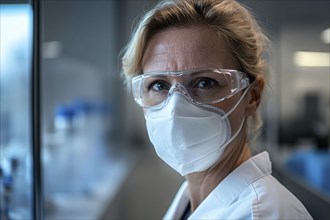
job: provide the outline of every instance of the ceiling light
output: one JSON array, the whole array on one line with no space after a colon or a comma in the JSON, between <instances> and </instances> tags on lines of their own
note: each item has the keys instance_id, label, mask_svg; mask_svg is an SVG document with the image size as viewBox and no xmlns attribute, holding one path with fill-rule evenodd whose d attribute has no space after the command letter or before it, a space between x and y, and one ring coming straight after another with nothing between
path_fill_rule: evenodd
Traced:
<instances>
[{"instance_id":1,"label":"ceiling light","mask_svg":"<svg viewBox=\"0 0 330 220\"><path fill-rule=\"evenodd\" d=\"M294 53L294 62L297 66L310 67L329 67L330 65L330 53L326 52L311 52L303 51L299 51Z\"/></svg>"}]
</instances>

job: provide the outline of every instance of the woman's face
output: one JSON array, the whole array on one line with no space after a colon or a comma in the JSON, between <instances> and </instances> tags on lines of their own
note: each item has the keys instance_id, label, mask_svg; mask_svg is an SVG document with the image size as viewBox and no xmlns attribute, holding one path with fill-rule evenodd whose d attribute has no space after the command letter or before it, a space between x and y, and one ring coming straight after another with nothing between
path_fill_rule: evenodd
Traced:
<instances>
[{"instance_id":1,"label":"woman's face","mask_svg":"<svg viewBox=\"0 0 330 220\"><path fill-rule=\"evenodd\" d=\"M226 44L225 40L218 36L213 30L201 25L193 25L195 26L181 27L172 27L159 32L150 39L147 45L142 64L143 72L178 71L200 68L211 68L232 69L236 69L239 67L232 56L232 52ZM232 133L235 133L240 125L246 113L245 109L248 104L247 98L244 98L236 109L229 117L232 129ZM230 110L236 103L242 94L242 91L234 96L218 103L212 105L222 109L226 112Z\"/></svg>"}]
</instances>

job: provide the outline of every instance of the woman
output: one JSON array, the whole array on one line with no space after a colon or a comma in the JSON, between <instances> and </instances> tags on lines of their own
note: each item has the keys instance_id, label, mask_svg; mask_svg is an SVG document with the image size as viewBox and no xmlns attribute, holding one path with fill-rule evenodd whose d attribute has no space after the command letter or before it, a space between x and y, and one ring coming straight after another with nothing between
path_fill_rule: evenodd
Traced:
<instances>
[{"instance_id":1,"label":"woman","mask_svg":"<svg viewBox=\"0 0 330 220\"><path fill-rule=\"evenodd\" d=\"M181 0L161 2L142 19L125 50L123 57L123 71L127 80L132 82L133 95L137 103L143 108L149 136L159 157L186 179L165 216L164 219L312 219L304 207L293 195L271 176L271 165L267 151L252 157L248 141L249 132L259 126L257 110L261 100L265 82L266 63L263 56L269 42L250 13L238 3L232 0Z\"/></svg>"}]
</instances>

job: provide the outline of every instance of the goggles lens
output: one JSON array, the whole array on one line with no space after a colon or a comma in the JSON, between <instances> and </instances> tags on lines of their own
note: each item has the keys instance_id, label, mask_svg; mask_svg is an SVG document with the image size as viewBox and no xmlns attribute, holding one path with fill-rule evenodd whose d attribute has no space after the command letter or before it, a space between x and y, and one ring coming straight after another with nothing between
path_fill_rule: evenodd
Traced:
<instances>
[{"instance_id":1,"label":"goggles lens","mask_svg":"<svg viewBox=\"0 0 330 220\"><path fill-rule=\"evenodd\" d=\"M206 69L202 70L191 70L176 72L151 72L133 77L132 84L133 95L136 102L141 106L147 108L160 108L165 105L168 99L175 91L179 91L189 99L196 104L209 104L219 102L230 97L245 88L249 85L249 79L247 74L236 70L216 69Z\"/></svg>"}]
</instances>

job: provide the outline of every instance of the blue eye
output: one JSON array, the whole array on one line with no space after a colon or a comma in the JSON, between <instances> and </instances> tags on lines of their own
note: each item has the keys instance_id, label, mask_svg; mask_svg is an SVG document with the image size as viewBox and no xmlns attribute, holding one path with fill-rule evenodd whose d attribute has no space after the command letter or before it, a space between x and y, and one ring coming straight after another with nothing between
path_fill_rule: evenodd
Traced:
<instances>
[{"instance_id":1,"label":"blue eye","mask_svg":"<svg viewBox=\"0 0 330 220\"><path fill-rule=\"evenodd\" d=\"M214 80L206 78L202 78L204 79L199 80L196 85L197 88L206 89L212 88L217 85L217 82Z\"/></svg>"},{"instance_id":2,"label":"blue eye","mask_svg":"<svg viewBox=\"0 0 330 220\"><path fill-rule=\"evenodd\" d=\"M170 86L168 85L169 84L163 81L157 81L152 83L151 83L149 87L149 90L158 91L169 90L170 88Z\"/></svg>"}]
</instances>

